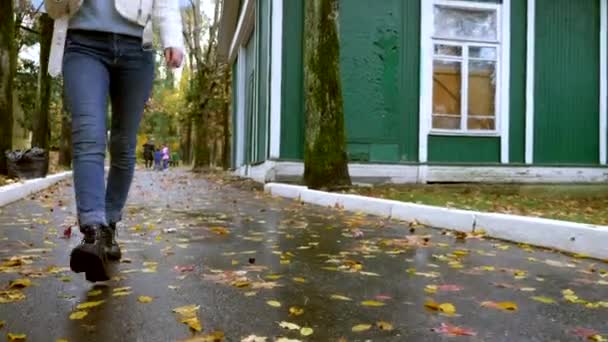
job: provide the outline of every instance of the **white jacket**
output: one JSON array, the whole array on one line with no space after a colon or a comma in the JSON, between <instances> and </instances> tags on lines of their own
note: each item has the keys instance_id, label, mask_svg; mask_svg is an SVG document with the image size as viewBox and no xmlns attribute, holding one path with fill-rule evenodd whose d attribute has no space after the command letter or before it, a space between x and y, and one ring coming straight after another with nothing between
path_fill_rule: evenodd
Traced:
<instances>
[{"instance_id":1,"label":"white jacket","mask_svg":"<svg viewBox=\"0 0 608 342\"><path fill-rule=\"evenodd\" d=\"M143 43L152 43L153 38L152 31L152 23L159 26L161 43L163 48L178 48L183 50L182 22L179 4L179 0L114 0L116 11L126 19L139 25L144 28ZM69 18L76 13L82 1L52 0L46 0L46 6L55 6L55 8L48 8L49 15L51 15L55 21L49 66L49 72L53 77L60 73ZM57 10L58 3L64 3L65 10ZM68 8L67 3L74 4L78 8Z\"/></svg>"}]
</instances>

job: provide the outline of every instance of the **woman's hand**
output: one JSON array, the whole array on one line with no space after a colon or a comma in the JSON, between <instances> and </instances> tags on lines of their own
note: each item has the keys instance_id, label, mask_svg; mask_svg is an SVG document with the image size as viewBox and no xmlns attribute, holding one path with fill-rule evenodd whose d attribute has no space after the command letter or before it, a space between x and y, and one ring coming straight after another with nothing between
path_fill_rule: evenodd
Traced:
<instances>
[{"instance_id":1,"label":"woman's hand","mask_svg":"<svg viewBox=\"0 0 608 342\"><path fill-rule=\"evenodd\" d=\"M184 55L181 49L175 48L169 47L171 48L166 48L164 51L165 58L167 65L171 68L179 68L181 65L183 61Z\"/></svg>"}]
</instances>

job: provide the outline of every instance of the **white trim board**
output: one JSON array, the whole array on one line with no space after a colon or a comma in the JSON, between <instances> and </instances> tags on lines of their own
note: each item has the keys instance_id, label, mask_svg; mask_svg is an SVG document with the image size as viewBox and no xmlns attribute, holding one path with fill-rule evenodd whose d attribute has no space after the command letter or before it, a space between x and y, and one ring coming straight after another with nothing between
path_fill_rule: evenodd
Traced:
<instances>
[{"instance_id":1,"label":"white trim board","mask_svg":"<svg viewBox=\"0 0 608 342\"><path fill-rule=\"evenodd\" d=\"M499 97L500 115L501 146L501 163L506 164L510 163L510 127L509 123L510 117L510 100L511 96L510 91L510 65L511 61L510 57L511 49L511 0L504 0L502 5L501 16L502 24L500 53L501 55L501 60L499 72L501 79L500 84L502 96Z\"/></svg>"},{"instance_id":2,"label":"white trim board","mask_svg":"<svg viewBox=\"0 0 608 342\"><path fill-rule=\"evenodd\" d=\"M281 134L282 79L282 73L283 23L283 0L275 0L271 2L272 7L271 36L271 47L270 88L270 139L269 154L270 158L280 158Z\"/></svg>"},{"instance_id":3,"label":"white trim board","mask_svg":"<svg viewBox=\"0 0 608 342\"><path fill-rule=\"evenodd\" d=\"M251 35L253 29L255 25L255 0L245 0L244 4L240 14L235 34L231 43L229 52L228 57L228 63L232 64L236 58L237 52L239 52L240 47L246 43Z\"/></svg>"},{"instance_id":4,"label":"white trim board","mask_svg":"<svg viewBox=\"0 0 608 342\"><path fill-rule=\"evenodd\" d=\"M534 107L535 67L535 33L536 0L528 0L527 6L527 41L526 74L526 109L525 116L526 120L525 133L525 164L532 164L534 161Z\"/></svg>"},{"instance_id":5,"label":"white trim board","mask_svg":"<svg viewBox=\"0 0 608 342\"><path fill-rule=\"evenodd\" d=\"M608 105L608 37L608 0L600 0L600 83L599 116L599 158L600 164L605 165L607 162L607 147L608 129L607 125Z\"/></svg>"},{"instance_id":6,"label":"white trim board","mask_svg":"<svg viewBox=\"0 0 608 342\"><path fill-rule=\"evenodd\" d=\"M67 179L72 176L72 172L70 171L47 176L46 178L41 178L29 180L0 187L0 207L1 207L22 199L32 194L43 190L59 182Z\"/></svg>"},{"instance_id":7,"label":"white trim board","mask_svg":"<svg viewBox=\"0 0 608 342\"><path fill-rule=\"evenodd\" d=\"M608 182L608 168L556 167L536 167L532 166L520 167L498 166L455 166L421 165L375 164L364 164L350 163L349 172L354 183L374 184L385 183L391 184L430 183L434 182L443 183L465 182L478 183L523 183L531 184L546 183L550 184L569 183L601 183ZM290 181L299 181L304 173L304 166L302 162L267 161L262 164L254 166L242 166L234 173L239 176L251 178L259 182Z\"/></svg>"}]
</instances>

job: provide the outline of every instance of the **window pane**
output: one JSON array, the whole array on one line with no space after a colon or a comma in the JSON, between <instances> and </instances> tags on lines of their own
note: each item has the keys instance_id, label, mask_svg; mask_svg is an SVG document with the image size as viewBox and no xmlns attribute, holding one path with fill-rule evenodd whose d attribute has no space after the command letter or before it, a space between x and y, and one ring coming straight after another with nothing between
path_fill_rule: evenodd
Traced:
<instances>
[{"instance_id":1,"label":"window pane","mask_svg":"<svg viewBox=\"0 0 608 342\"><path fill-rule=\"evenodd\" d=\"M484 61L470 61L469 66L468 110L468 116L480 116L483 118L469 119L469 129L494 129L494 119L488 120L482 117L495 117L496 109L496 62Z\"/></svg>"},{"instance_id":2,"label":"window pane","mask_svg":"<svg viewBox=\"0 0 608 342\"><path fill-rule=\"evenodd\" d=\"M469 56L472 58L476 58L487 59L496 60L497 56L496 48L494 47L488 47L470 46L469 49Z\"/></svg>"},{"instance_id":3,"label":"window pane","mask_svg":"<svg viewBox=\"0 0 608 342\"><path fill-rule=\"evenodd\" d=\"M433 120L432 124L434 129L445 129L460 130L461 126L461 120L460 116L456 117L434 116L433 115Z\"/></svg>"},{"instance_id":4,"label":"window pane","mask_svg":"<svg viewBox=\"0 0 608 342\"><path fill-rule=\"evenodd\" d=\"M493 118L469 118L468 121L468 129L471 130L495 130L495 119Z\"/></svg>"},{"instance_id":5,"label":"window pane","mask_svg":"<svg viewBox=\"0 0 608 342\"><path fill-rule=\"evenodd\" d=\"M458 57L462 56L462 48L463 47L459 46L440 44L436 44L435 47L435 53L436 55L449 56L453 56Z\"/></svg>"},{"instance_id":6,"label":"window pane","mask_svg":"<svg viewBox=\"0 0 608 342\"><path fill-rule=\"evenodd\" d=\"M461 102L461 66L461 62L455 61L449 61L435 60L433 74L433 114L451 114L459 116L454 119L445 119L437 120L437 125L435 125L435 118L433 121L433 128L460 128ZM458 124L454 127L454 123Z\"/></svg>"},{"instance_id":7,"label":"window pane","mask_svg":"<svg viewBox=\"0 0 608 342\"><path fill-rule=\"evenodd\" d=\"M442 6L435 6L434 11L434 16L435 36L446 38L485 40L497 41L497 21L496 12L492 10L470 9L465 9Z\"/></svg>"}]
</instances>

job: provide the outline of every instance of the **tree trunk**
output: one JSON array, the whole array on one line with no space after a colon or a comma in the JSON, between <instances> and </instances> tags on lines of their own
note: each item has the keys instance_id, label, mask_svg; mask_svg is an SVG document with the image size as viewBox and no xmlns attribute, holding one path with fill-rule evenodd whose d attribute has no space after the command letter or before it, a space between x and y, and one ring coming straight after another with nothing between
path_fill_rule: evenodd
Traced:
<instances>
[{"instance_id":1,"label":"tree trunk","mask_svg":"<svg viewBox=\"0 0 608 342\"><path fill-rule=\"evenodd\" d=\"M208 129L207 124L202 114L195 120L196 126L196 134L194 150L194 159L193 170L201 170L207 168L210 164L210 149L208 143Z\"/></svg>"},{"instance_id":2,"label":"tree trunk","mask_svg":"<svg viewBox=\"0 0 608 342\"><path fill-rule=\"evenodd\" d=\"M222 166L225 171L231 167L231 140L230 117L230 109L231 87L231 75L230 68L226 66L225 76L224 81L224 96L225 96L221 111L222 121L223 137L222 160Z\"/></svg>"},{"instance_id":3,"label":"tree trunk","mask_svg":"<svg viewBox=\"0 0 608 342\"><path fill-rule=\"evenodd\" d=\"M344 117L339 65L338 6L339 0L306 0L305 27L310 28L305 36L305 49L304 53L305 69L304 75L305 93L306 131L304 180L307 186L314 189L329 189L349 186L351 182L348 170L348 160L346 150L346 141L344 127Z\"/></svg>"},{"instance_id":4,"label":"tree trunk","mask_svg":"<svg viewBox=\"0 0 608 342\"><path fill-rule=\"evenodd\" d=\"M50 139L50 123L49 116L51 88L51 78L48 73L48 66L53 29L53 20L46 14L40 14L40 26L41 30L40 41L40 65L38 81L38 86L36 106L36 110L35 115L37 116L33 121L32 147L40 147L48 151Z\"/></svg>"},{"instance_id":5,"label":"tree trunk","mask_svg":"<svg viewBox=\"0 0 608 342\"><path fill-rule=\"evenodd\" d=\"M0 174L7 174L7 168L6 159L4 151L12 149L13 108L13 82L16 65L16 53L14 45L14 1L10 0L0 0Z\"/></svg>"}]
</instances>

